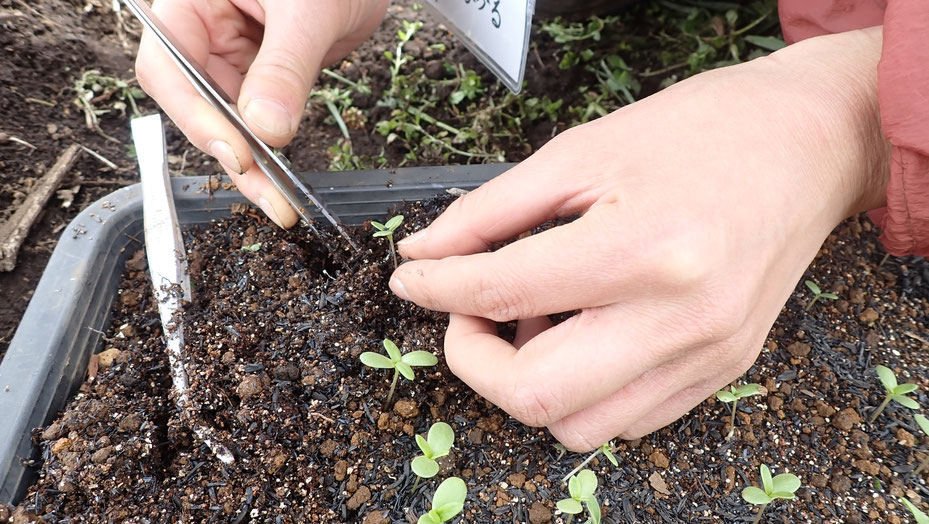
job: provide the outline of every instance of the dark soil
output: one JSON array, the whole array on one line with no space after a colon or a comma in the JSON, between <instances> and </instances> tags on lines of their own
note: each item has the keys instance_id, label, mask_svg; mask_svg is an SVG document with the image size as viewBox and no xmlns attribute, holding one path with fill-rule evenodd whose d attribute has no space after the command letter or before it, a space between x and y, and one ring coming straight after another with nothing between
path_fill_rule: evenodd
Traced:
<instances>
[{"instance_id":1,"label":"dark soil","mask_svg":"<svg viewBox=\"0 0 929 524\"><path fill-rule=\"evenodd\" d=\"M437 481L423 481L415 492L408 462L418 453L413 437L440 419L453 425L456 444L439 477L460 475L470 488L463 522L561 522L553 503L566 495L558 480L584 457L560 455L546 431L524 427L477 396L450 374L441 357L437 368L417 371L416 382L401 381L393 405L384 406L390 374L362 367L357 358L362 351L379 351L382 338L394 339L404 351L425 350L441 355L445 317L396 300L385 285L391 268L386 248L363 228L356 234L367 243L360 258L325 254L300 232L283 232L249 212L187 235L195 297L184 311L192 393L202 421L214 427L236 454L236 464L224 468L178 419L169 391L170 378L142 252L129 261L104 353L96 359L96 371L58 420L35 433L44 457L39 481L15 512L19 519L110 521L413 522L424 510ZM741 401L734 438L728 441L728 407L710 399L670 426L641 440L617 443L618 468L595 458L606 522L747 522L755 513L740 497L741 488L758 481L759 464L798 475L803 483L796 501L775 503L766 510L766 522L903 522L905 512L893 496L926 497L926 476L905 478L924 455L921 435L908 410L892 406L872 425L865 421L883 395L872 368L881 363L922 387L914 397L926 404L929 309L929 264L920 258L883 261L869 221L854 218L841 225L825 245L807 276L843 298L819 303L805 313L809 295L802 283L776 324L759 359L745 379L764 385L764 395ZM435 204L413 205L399 237L419 228L435 214ZM260 242L257 253L240 249Z\"/></svg>"}]
</instances>

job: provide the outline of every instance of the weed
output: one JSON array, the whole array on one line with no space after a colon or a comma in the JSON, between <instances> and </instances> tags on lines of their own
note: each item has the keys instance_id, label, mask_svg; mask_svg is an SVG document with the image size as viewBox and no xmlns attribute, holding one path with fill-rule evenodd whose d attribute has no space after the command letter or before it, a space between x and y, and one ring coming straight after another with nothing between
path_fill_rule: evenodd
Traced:
<instances>
[{"instance_id":1,"label":"weed","mask_svg":"<svg viewBox=\"0 0 929 524\"><path fill-rule=\"evenodd\" d=\"M432 504L432 509L426 514L419 517L418 524L442 524L450 520L459 514L463 510L465 498L467 497L467 488L463 480L457 477L451 477L442 482L437 489L433 497Z\"/></svg>"},{"instance_id":2,"label":"weed","mask_svg":"<svg viewBox=\"0 0 929 524\"><path fill-rule=\"evenodd\" d=\"M415 438L418 446L423 453L412 460L411 468L418 477L412 489L415 490L421 478L432 478L439 472L439 466L436 459L447 456L454 442L454 432L448 424L443 422L437 422L430 427L426 439L417 434Z\"/></svg>"},{"instance_id":3,"label":"weed","mask_svg":"<svg viewBox=\"0 0 929 524\"><path fill-rule=\"evenodd\" d=\"M393 369L394 373L386 404L390 404L398 379L401 374L408 380L412 381L416 378L412 366L435 366L439 360L433 354L425 351L414 351L403 355L396 344L388 339L384 339L383 344L388 356L373 352L365 352L360 355L361 362L370 367L382 369Z\"/></svg>"},{"instance_id":4,"label":"weed","mask_svg":"<svg viewBox=\"0 0 929 524\"><path fill-rule=\"evenodd\" d=\"M917 390L918 386L914 383L899 384L895 375L890 369L879 364L875 369L886 393L885 398L881 404L876 408L869 420L869 423L873 423L880 414L892 400L903 406L914 410L919 408L919 404L913 399L905 395Z\"/></svg>"},{"instance_id":5,"label":"weed","mask_svg":"<svg viewBox=\"0 0 929 524\"><path fill-rule=\"evenodd\" d=\"M822 298L834 300L840 298L836 295L831 293L826 293L822 292L821 288L814 282L810 280L805 280L805 285L813 292L814 296L805 309L805 311L809 311L818 299Z\"/></svg>"},{"instance_id":6,"label":"weed","mask_svg":"<svg viewBox=\"0 0 929 524\"><path fill-rule=\"evenodd\" d=\"M762 483L762 488L754 486L750 486L743 489L742 494L743 499L748 503L761 506L753 523L756 524L760 522L764 511L768 504L778 499L783 499L790 500L795 498L794 494L801 485L800 479L794 475L788 473L780 474L772 478L770 469L766 465L762 464L760 468Z\"/></svg>"},{"instance_id":7,"label":"weed","mask_svg":"<svg viewBox=\"0 0 929 524\"><path fill-rule=\"evenodd\" d=\"M562 480L563 483L568 481L571 477L589 463L597 456L602 453L615 467L618 467L618 462L612 451L613 449L611 441L603 444L589 456L584 461L565 476Z\"/></svg>"},{"instance_id":8,"label":"weed","mask_svg":"<svg viewBox=\"0 0 929 524\"><path fill-rule=\"evenodd\" d=\"M731 438L734 432L736 412L739 399L760 394L760 384L752 383L748 383L738 387L730 386L730 391L723 390L716 392L717 399L725 403L730 404L731 414L730 427L730 431L727 438Z\"/></svg>"},{"instance_id":9,"label":"weed","mask_svg":"<svg viewBox=\"0 0 929 524\"><path fill-rule=\"evenodd\" d=\"M99 70L93 69L85 71L75 81L72 87L76 93L74 103L80 107L84 114L86 126L101 133L98 117L116 111L125 116L127 108L131 110L132 116L141 116L135 100L145 98L145 93L136 85L131 82L102 74Z\"/></svg>"},{"instance_id":10,"label":"weed","mask_svg":"<svg viewBox=\"0 0 929 524\"><path fill-rule=\"evenodd\" d=\"M597 488L598 483L596 475L590 470L584 469L576 475L569 476L568 486L570 497L558 501L556 505L559 510L568 515L567 524L573 521L574 516L581 513L586 505L590 518L587 523L599 524L602 516L600 506L594 494Z\"/></svg>"},{"instance_id":11,"label":"weed","mask_svg":"<svg viewBox=\"0 0 929 524\"><path fill-rule=\"evenodd\" d=\"M371 225L377 230L373 234L374 238L381 237L386 237L388 241L395 269L398 267L398 262L394 242L394 233L398 227L402 224L404 217L403 215L396 215L388 220L386 223L382 223L375 221L371 221Z\"/></svg>"}]
</instances>

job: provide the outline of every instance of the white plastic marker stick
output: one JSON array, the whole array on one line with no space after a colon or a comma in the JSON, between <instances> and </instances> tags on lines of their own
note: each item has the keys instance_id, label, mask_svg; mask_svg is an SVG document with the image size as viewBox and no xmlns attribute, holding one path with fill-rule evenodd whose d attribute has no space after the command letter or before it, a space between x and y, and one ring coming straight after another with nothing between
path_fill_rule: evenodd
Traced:
<instances>
[{"instance_id":1,"label":"white plastic marker stick","mask_svg":"<svg viewBox=\"0 0 929 524\"><path fill-rule=\"evenodd\" d=\"M435 9L442 17L451 30L512 92L517 93L521 90L525 69L529 42L531 23L535 8L535 0L427 0L425 4Z\"/></svg>"},{"instance_id":2,"label":"white plastic marker stick","mask_svg":"<svg viewBox=\"0 0 929 524\"><path fill-rule=\"evenodd\" d=\"M232 453L214 437L214 431L200 423L191 404L188 392L188 379L185 367L183 321L177 314L183 299L188 301L192 298L184 244L177 218L168 170L165 137L160 114L132 119L131 128L142 181L144 230L148 265L165 337L174 389L177 396L177 406L182 417L195 433L214 453L221 462L229 464L235 461Z\"/></svg>"}]
</instances>

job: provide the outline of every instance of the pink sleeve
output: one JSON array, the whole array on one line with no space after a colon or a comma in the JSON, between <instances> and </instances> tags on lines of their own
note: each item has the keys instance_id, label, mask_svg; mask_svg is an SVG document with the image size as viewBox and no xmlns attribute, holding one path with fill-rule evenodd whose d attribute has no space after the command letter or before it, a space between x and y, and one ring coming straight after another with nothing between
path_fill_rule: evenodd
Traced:
<instances>
[{"instance_id":1,"label":"pink sleeve","mask_svg":"<svg viewBox=\"0 0 929 524\"><path fill-rule=\"evenodd\" d=\"M779 9L783 32L788 43L823 34L839 32L883 24L883 44L882 57L878 67L878 96L884 134L894 147L891 168L891 176L887 189L887 207L870 211L870 216L882 229L881 240L888 252L895 255L912 254L929 256L929 66L929 0L780 0Z\"/></svg>"}]
</instances>

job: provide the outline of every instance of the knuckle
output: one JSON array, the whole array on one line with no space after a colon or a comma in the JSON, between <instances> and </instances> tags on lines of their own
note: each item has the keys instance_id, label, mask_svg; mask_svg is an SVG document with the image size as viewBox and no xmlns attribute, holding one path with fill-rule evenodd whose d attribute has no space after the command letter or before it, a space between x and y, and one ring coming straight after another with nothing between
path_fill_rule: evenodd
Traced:
<instances>
[{"instance_id":1,"label":"knuckle","mask_svg":"<svg viewBox=\"0 0 929 524\"><path fill-rule=\"evenodd\" d=\"M481 277L473 293L472 302L475 312L484 317L499 322L504 322L524 318L528 311L519 295L500 283L502 279L498 278L493 280Z\"/></svg>"},{"instance_id":2,"label":"knuckle","mask_svg":"<svg viewBox=\"0 0 929 524\"><path fill-rule=\"evenodd\" d=\"M267 59L257 63L259 70L255 72L259 75L273 81L272 85L281 86L291 91L288 95L293 97L297 100L302 100L309 90L308 81L305 74L309 69L303 58L296 53L290 50L278 48L271 51ZM280 101L286 103L290 100Z\"/></svg>"}]
</instances>

